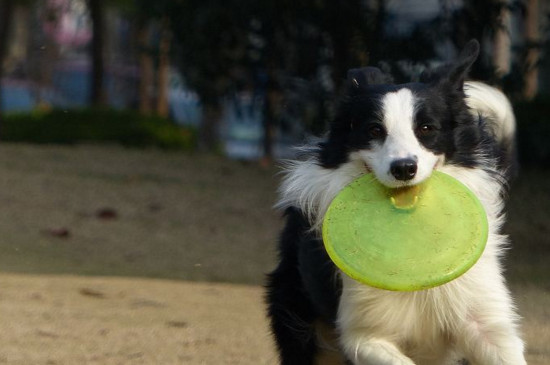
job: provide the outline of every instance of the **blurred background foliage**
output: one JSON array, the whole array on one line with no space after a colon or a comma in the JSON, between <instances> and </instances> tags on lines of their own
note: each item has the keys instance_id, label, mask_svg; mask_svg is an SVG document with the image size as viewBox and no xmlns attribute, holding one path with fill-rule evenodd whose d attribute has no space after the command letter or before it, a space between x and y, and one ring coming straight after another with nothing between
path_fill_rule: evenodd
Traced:
<instances>
[{"instance_id":1,"label":"blurred background foliage","mask_svg":"<svg viewBox=\"0 0 550 365\"><path fill-rule=\"evenodd\" d=\"M19 113L6 116L3 122L3 141L20 142L65 144L75 144L81 142L113 142L132 147L145 147L152 146L167 149L174 149L191 150L195 148L196 139L194 130L190 128L179 128L167 119L156 115L146 115L130 110L100 109L86 108L88 109L72 109L68 110L56 109L48 111L35 111L29 114Z\"/></svg>"},{"instance_id":2,"label":"blurred background foliage","mask_svg":"<svg viewBox=\"0 0 550 365\"><path fill-rule=\"evenodd\" d=\"M116 141L129 145L146 145L188 149L221 150L234 158L270 160L288 155L290 146L309 136L322 134L332 116L347 69L373 64L393 73L397 82L415 81L426 68L451 61L468 40L475 38L482 43L482 53L471 74L472 78L482 80L503 89L517 105L521 158L525 164L550 165L550 154L540 136L548 134L546 103L549 93L550 65L547 59L549 4L538 0L297 0L292 1L212 0L4 0L0 4L1 117L0 138L9 141L72 143L83 140Z\"/></svg>"}]
</instances>

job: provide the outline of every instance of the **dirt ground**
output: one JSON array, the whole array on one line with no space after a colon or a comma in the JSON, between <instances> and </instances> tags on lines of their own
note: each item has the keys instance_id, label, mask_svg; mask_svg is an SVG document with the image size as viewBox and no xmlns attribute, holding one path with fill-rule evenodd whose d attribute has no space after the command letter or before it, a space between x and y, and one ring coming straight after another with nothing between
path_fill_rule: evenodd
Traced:
<instances>
[{"instance_id":1,"label":"dirt ground","mask_svg":"<svg viewBox=\"0 0 550 365\"><path fill-rule=\"evenodd\" d=\"M0 364L43 364L47 365L70 364L233 364L252 365L277 363L265 316L260 287L229 284L198 283L153 279L80 277L70 276L45 276L10 274L0 274ZM548 345L550 338L550 295L533 288L523 288L518 296L521 309L526 309L523 328L528 344L528 364L533 365L547 365L550 360Z\"/></svg>"},{"instance_id":2,"label":"dirt ground","mask_svg":"<svg viewBox=\"0 0 550 365\"><path fill-rule=\"evenodd\" d=\"M278 180L277 169L227 160L220 156L126 149L115 146L42 146L0 144L0 344L0 364L276 364L276 357L267 328L260 285L275 263L274 247L281 224L280 213L273 210ZM550 279L548 268L550 245L548 223L550 216L550 171L530 169L524 171L512 190L507 229L514 243L506 259L507 274L519 306L530 365L549 365L550 361Z\"/></svg>"},{"instance_id":3,"label":"dirt ground","mask_svg":"<svg viewBox=\"0 0 550 365\"><path fill-rule=\"evenodd\" d=\"M47 365L68 364L275 364L275 355L271 344L263 311L261 290L257 287L236 285L180 282L165 280L19 275L1 274L0 279L0 364L43 364Z\"/></svg>"},{"instance_id":4,"label":"dirt ground","mask_svg":"<svg viewBox=\"0 0 550 365\"><path fill-rule=\"evenodd\" d=\"M255 284L263 282L263 273L273 266L275 241L281 222L279 213L272 208L276 198L277 174L276 168L262 169L256 164L228 160L217 155L179 153L155 150L142 150L100 145L55 146L0 144L0 271L39 273L145 277Z\"/></svg>"}]
</instances>

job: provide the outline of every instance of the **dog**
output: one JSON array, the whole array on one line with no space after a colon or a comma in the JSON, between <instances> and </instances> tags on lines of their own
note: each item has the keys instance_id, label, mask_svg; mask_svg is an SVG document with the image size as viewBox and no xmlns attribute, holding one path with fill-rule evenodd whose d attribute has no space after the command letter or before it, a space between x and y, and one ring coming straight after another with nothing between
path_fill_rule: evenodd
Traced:
<instances>
[{"instance_id":1,"label":"dog","mask_svg":"<svg viewBox=\"0 0 550 365\"><path fill-rule=\"evenodd\" d=\"M473 39L464 48L455 62L425 74L418 83L392 84L384 73L376 68L352 69L348 74L349 90L341 102L326 138L312 146L302 148L301 157L286 164L278 205L285 213L286 224L279 239L280 260L275 270L268 275L266 299L271 327L282 365L318 364L321 358L337 357L341 364L366 365L520 365L525 364L524 345L519 333L519 317L503 277L500 260L508 244L506 236L500 233L503 222L503 209L506 186L514 168L514 145L515 119L510 103L500 91L482 83L464 81L479 52L479 43ZM485 208L489 224L488 242L482 255L475 265L463 275L443 285L431 289L409 292L396 292L369 287L354 280L338 270L326 254L320 233L324 215L330 203L340 190L362 174L371 173L385 186L395 188L419 184L430 176L435 169L444 172L463 182L477 197Z\"/></svg>"}]
</instances>

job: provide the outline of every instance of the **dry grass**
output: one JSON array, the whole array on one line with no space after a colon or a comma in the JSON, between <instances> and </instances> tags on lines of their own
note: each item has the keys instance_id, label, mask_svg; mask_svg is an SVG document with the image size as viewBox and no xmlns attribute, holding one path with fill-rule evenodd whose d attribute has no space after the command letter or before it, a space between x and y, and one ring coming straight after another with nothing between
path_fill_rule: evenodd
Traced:
<instances>
[{"instance_id":1,"label":"dry grass","mask_svg":"<svg viewBox=\"0 0 550 365\"><path fill-rule=\"evenodd\" d=\"M152 150L130 150L112 146L56 147L0 144L0 270L5 273L23 273L31 275L0 274L0 336L3 346L0 350L0 363L18 364L129 363L202 363L274 364L273 351L267 336L260 288L212 284L193 284L160 280L91 278L99 275L260 284L264 274L274 266L274 243L281 224L278 214L272 210L277 182L276 171L207 155L190 155ZM510 201L508 230L514 243L507 260L508 276L518 300L531 365L550 364L550 282L547 263L550 256L550 209L550 172L527 170L514 186ZM88 277L36 276L38 274L68 274ZM97 214L102 211L115 215L111 219L101 219Z\"/></svg>"}]
</instances>

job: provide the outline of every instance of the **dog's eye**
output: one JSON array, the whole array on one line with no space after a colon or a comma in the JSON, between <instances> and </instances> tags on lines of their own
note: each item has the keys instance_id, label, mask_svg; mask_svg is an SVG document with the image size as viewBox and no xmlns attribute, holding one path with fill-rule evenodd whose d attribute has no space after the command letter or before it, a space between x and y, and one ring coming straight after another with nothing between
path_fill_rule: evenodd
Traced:
<instances>
[{"instance_id":1,"label":"dog's eye","mask_svg":"<svg viewBox=\"0 0 550 365\"><path fill-rule=\"evenodd\" d=\"M368 128L368 133L371 138L380 138L384 136L385 135L385 131L383 127L379 125L373 125Z\"/></svg>"},{"instance_id":2,"label":"dog's eye","mask_svg":"<svg viewBox=\"0 0 550 365\"><path fill-rule=\"evenodd\" d=\"M417 133L422 136L426 136L430 135L434 132L436 131L436 127L432 126L434 125L427 124L423 124L417 128Z\"/></svg>"}]
</instances>

